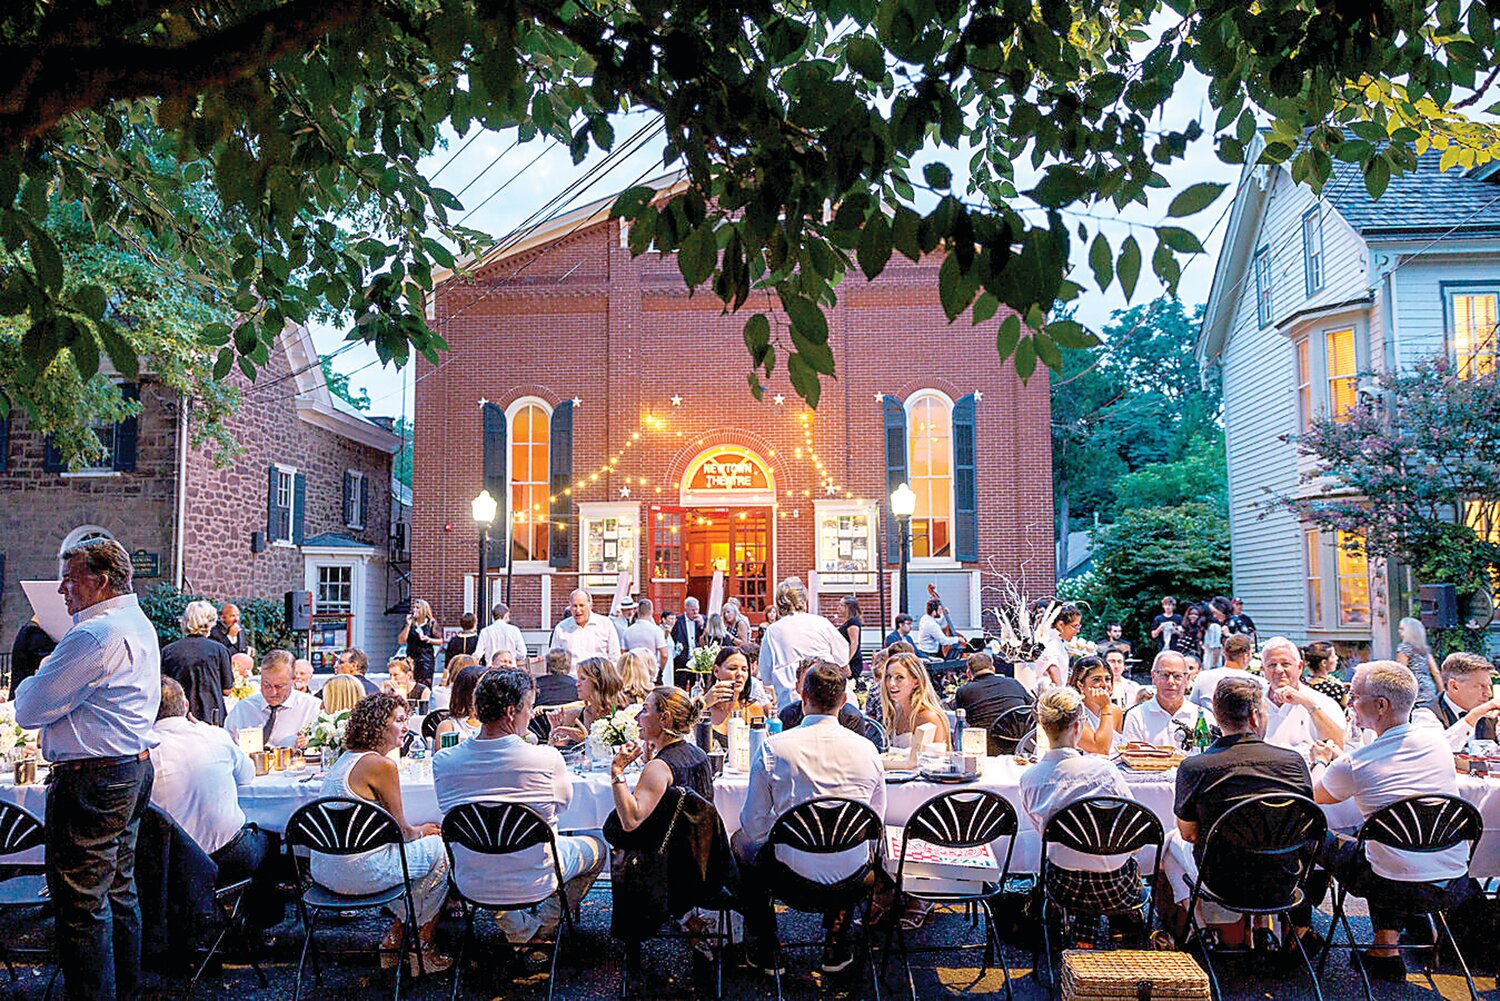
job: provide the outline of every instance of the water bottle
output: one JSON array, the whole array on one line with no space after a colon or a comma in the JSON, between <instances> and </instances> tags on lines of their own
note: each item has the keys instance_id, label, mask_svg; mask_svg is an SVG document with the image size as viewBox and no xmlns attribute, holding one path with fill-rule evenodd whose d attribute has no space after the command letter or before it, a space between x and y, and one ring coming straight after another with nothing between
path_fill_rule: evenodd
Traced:
<instances>
[{"instance_id":1,"label":"water bottle","mask_svg":"<svg viewBox=\"0 0 1500 1001\"><path fill-rule=\"evenodd\" d=\"M768 733L765 719L757 719L750 724L749 735L749 759L752 763L760 754Z\"/></svg>"},{"instance_id":2,"label":"water bottle","mask_svg":"<svg viewBox=\"0 0 1500 1001\"><path fill-rule=\"evenodd\" d=\"M952 731L950 751L961 752L963 747L962 737L966 726L966 709L960 708L954 711L955 721Z\"/></svg>"},{"instance_id":3,"label":"water bottle","mask_svg":"<svg viewBox=\"0 0 1500 1001\"><path fill-rule=\"evenodd\" d=\"M783 725L781 720L777 717L771 717L766 720L766 725L768 736L778 734L783 731Z\"/></svg>"},{"instance_id":4,"label":"water bottle","mask_svg":"<svg viewBox=\"0 0 1500 1001\"><path fill-rule=\"evenodd\" d=\"M694 738L698 747L706 753L712 752L713 748L712 713L705 710L696 724Z\"/></svg>"},{"instance_id":5,"label":"water bottle","mask_svg":"<svg viewBox=\"0 0 1500 1001\"><path fill-rule=\"evenodd\" d=\"M427 770L427 746L424 738L419 734L411 743L408 753L408 758L411 763L411 769L419 778Z\"/></svg>"}]
</instances>

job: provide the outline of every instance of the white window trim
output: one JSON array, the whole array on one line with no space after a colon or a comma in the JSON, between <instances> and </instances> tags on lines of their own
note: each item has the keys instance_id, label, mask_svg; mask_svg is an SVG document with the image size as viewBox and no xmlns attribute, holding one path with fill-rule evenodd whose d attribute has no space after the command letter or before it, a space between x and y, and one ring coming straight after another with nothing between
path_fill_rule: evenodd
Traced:
<instances>
[{"instance_id":1,"label":"white window trim","mask_svg":"<svg viewBox=\"0 0 1500 1001\"><path fill-rule=\"evenodd\" d=\"M1258 247L1252 257L1252 263L1255 293L1255 304L1257 316L1257 325L1260 329L1272 324L1274 317L1274 298L1271 268L1272 263L1269 245ZM1264 272L1264 282L1261 280Z\"/></svg>"},{"instance_id":2,"label":"white window trim","mask_svg":"<svg viewBox=\"0 0 1500 1001\"><path fill-rule=\"evenodd\" d=\"M632 593L640 591L640 569L642 550L641 508L638 503L627 501L623 502L579 502L575 504L579 529L579 548L576 565L578 570L580 586L594 593L613 592L619 574L595 574L585 572L585 565L588 529L591 522L612 518L617 518L632 526L633 538L633 554L630 572L632 579Z\"/></svg>"},{"instance_id":3,"label":"white window trim","mask_svg":"<svg viewBox=\"0 0 1500 1001\"><path fill-rule=\"evenodd\" d=\"M58 556L86 539L102 537L114 540L115 536L107 528L94 524L85 524L77 527L70 531L64 538L58 550Z\"/></svg>"},{"instance_id":4,"label":"white window trim","mask_svg":"<svg viewBox=\"0 0 1500 1001\"><path fill-rule=\"evenodd\" d=\"M276 538L269 540L271 545L286 548L296 548L295 537L295 526L297 517L296 502L296 477L298 470L294 467L278 463L273 464L279 475L286 474L291 478L288 509L289 513L288 528L289 537L285 539Z\"/></svg>"},{"instance_id":5,"label":"white window trim","mask_svg":"<svg viewBox=\"0 0 1500 1001\"><path fill-rule=\"evenodd\" d=\"M362 492L361 487L365 481L365 474L361 471L350 469L345 472L352 477L351 486L351 505L357 516L344 527L356 530L364 530L367 526L367 514L361 501Z\"/></svg>"},{"instance_id":6,"label":"white window trim","mask_svg":"<svg viewBox=\"0 0 1500 1001\"><path fill-rule=\"evenodd\" d=\"M1456 372L1459 362L1456 325L1457 319L1454 301L1456 296L1465 295L1495 295L1497 299L1497 307L1500 307L1500 283L1478 281L1474 282L1443 282L1441 289L1443 299L1446 355Z\"/></svg>"},{"instance_id":7,"label":"white window trim","mask_svg":"<svg viewBox=\"0 0 1500 1001\"><path fill-rule=\"evenodd\" d=\"M119 470L94 470L64 471L59 474L63 479L74 479L117 478L123 476Z\"/></svg>"},{"instance_id":8,"label":"white window trim","mask_svg":"<svg viewBox=\"0 0 1500 1001\"><path fill-rule=\"evenodd\" d=\"M500 508L504 515L506 528L505 539L505 550L507 563L512 563L514 516L511 506L513 491L513 474L515 464L512 460L515 441L513 419L520 410L527 406L539 406L548 419L548 491L550 491L550 470L551 456L550 423L553 412L553 406L539 397L525 396L512 401L505 410L506 430L506 473L505 492ZM548 559L515 560L512 569L513 574L535 574L556 572Z\"/></svg>"},{"instance_id":9,"label":"white window trim","mask_svg":"<svg viewBox=\"0 0 1500 1001\"><path fill-rule=\"evenodd\" d=\"M1320 637L1331 636L1336 638L1369 639L1373 633L1376 610L1375 586L1368 554L1366 556L1366 590L1367 613L1372 621L1363 624L1344 623L1339 588L1338 557L1338 543L1334 532L1318 530L1319 575L1322 619L1321 624L1314 624L1307 615L1303 616L1308 633ZM1310 573L1307 563L1305 535L1304 534L1302 563L1304 576L1303 601L1307 603L1306 581ZM1304 533L1313 527L1303 522L1302 529Z\"/></svg>"},{"instance_id":10,"label":"white window trim","mask_svg":"<svg viewBox=\"0 0 1500 1001\"><path fill-rule=\"evenodd\" d=\"M955 436L952 423L954 400L941 390L928 388L913 393L904 403L906 419L906 449L907 483L911 482L911 427L910 416L913 406L925 398L935 398L946 406L949 419L949 499L947 519L950 527L949 548L951 553L956 545L956 525L955 466L953 450ZM958 568L962 565L953 557L913 557L907 562L910 568L926 570Z\"/></svg>"},{"instance_id":11,"label":"white window trim","mask_svg":"<svg viewBox=\"0 0 1500 1001\"><path fill-rule=\"evenodd\" d=\"M318 591L318 572L321 567L344 566L351 567L350 599L352 627L351 632L351 645L358 648L365 648L366 626L366 616L362 614L368 581L367 567L371 559L368 554L361 553L349 555L326 555L320 554L306 557L304 563L304 588L314 596L313 613L319 612L316 602Z\"/></svg>"},{"instance_id":12,"label":"white window trim","mask_svg":"<svg viewBox=\"0 0 1500 1001\"><path fill-rule=\"evenodd\" d=\"M879 565L881 558L881 544L878 505L875 501L861 501L845 499L814 500L814 562L823 589L831 593L875 593L878 589ZM829 577L850 576L859 576L853 573L821 570L822 562L822 527L825 516L855 515L866 514L869 520L869 546L871 570L864 574L866 581L858 584L829 582Z\"/></svg>"},{"instance_id":13,"label":"white window trim","mask_svg":"<svg viewBox=\"0 0 1500 1001\"><path fill-rule=\"evenodd\" d=\"M1322 290L1327 282L1327 265L1324 221L1321 202L1316 204L1301 215L1301 230L1303 250L1304 276L1305 295L1311 296ZM1313 258L1309 236L1309 222L1315 223L1318 251L1317 255L1318 269L1316 285L1313 280L1311 265Z\"/></svg>"}]
</instances>

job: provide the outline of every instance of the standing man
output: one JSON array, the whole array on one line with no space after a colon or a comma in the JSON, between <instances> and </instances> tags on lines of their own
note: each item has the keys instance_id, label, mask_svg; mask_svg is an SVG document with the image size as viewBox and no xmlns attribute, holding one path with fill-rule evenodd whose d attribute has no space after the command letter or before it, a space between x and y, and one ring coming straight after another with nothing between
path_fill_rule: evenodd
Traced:
<instances>
[{"instance_id":1,"label":"standing man","mask_svg":"<svg viewBox=\"0 0 1500 1001\"><path fill-rule=\"evenodd\" d=\"M264 747L306 747L307 738L300 733L303 728L316 720L321 709L321 700L316 696L295 690L293 683L293 655L286 650L272 650L261 662L260 691L240 701L230 711L224 727L231 731L255 727L261 729Z\"/></svg>"},{"instance_id":2,"label":"standing man","mask_svg":"<svg viewBox=\"0 0 1500 1001\"><path fill-rule=\"evenodd\" d=\"M613 611L609 617L615 629L622 650L626 649L626 631L634 620L637 604L634 598L627 595L621 602L617 610Z\"/></svg>"},{"instance_id":3,"label":"standing man","mask_svg":"<svg viewBox=\"0 0 1500 1001\"><path fill-rule=\"evenodd\" d=\"M615 665L621 653L618 633L610 620L606 617L593 614L591 597L587 591L577 588L570 595L570 616L564 619L554 628L548 649L565 649L569 651L575 664L592 657L602 657Z\"/></svg>"},{"instance_id":4,"label":"standing man","mask_svg":"<svg viewBox=\"0 0 1500 1001\"><path fill-rule=\"evenodd\" d=\"M1308 758L1314 743L1327 740L1339 749L1343 749L1347 717L1336 701L1301 683L1302 665L1301 652L1294 642L1283 637L1275 637L1267 641L1262 652L1263 673L1269 689L1268 724L1265 739L1267 743L1292 750Z\"/></svg>"},{"instance_id":5,"label":"standing man","mask_svg":"<svg viewBox=\"0 0 1500 1001\"><path fill-rule=\"evenodd\" d=\"M1134 707L1126 713L1122 736L1127 743L1138 742L1173 748L1189 746L1200 717L1205 718L1209 726L1215 725L1212 713L1185 700L1188 678L1188 669L1184 656L1172 651L1161 651L1154 658L1151 673L1155 694L1153 698Z\"/></svg>"},{"instance_id":6,"label":"standing man","mask_svg":"<svg viewBox=\"0 0 1500 1001\"><path fill-rule=\"evenodd\" d=\"M210 638L219 642L229 649L231 654L252 654L248 632L241 626L241 612L234 603L224 603L219 614L219 621L210 632Z\"/></svg>"},{"instance_id":7,"label":"standing man","mask_svg":"<svg viewBox=\"0 0 1500 1001\"><path fill-rule=\"evenodd\" d=\"M1251 638L1253 646L1257 639L1257 633L1254 620L1243 611L1243 601L1239 598L1235 597L1230 599L1231 613L1227 621L1227 628L1230 633L1235 634L1247 635Z\"/></svg>"},{"instance_id":8,"label":"standing man","mask_svg":"<svg viewBox=\"0 0 1500 1001\"><path fill-rule=\"evenodd\" d=\"M53 764L45 811L46 880L56 917L57 946L67 997L73 1001L109 1001L135 998L140 985L141 923L134 873L136 840L140 819L150 801L153 773L149 755L161 690L160 652L155 631L131 589L130 554L115 540L95 538L63 552L60 590L74 623L47 662L15 691L16 722L23 727L41 729L41 753Z\"/></svg>"},{"instance_id":9,"label":"standing man","mask_svg":"<svg viewBox=\"0 0 1500 1001\"><path fill-rule=\"evenodd\" d=\"M809 658L836 664L846 664L849 658L849 643L827 618L809 612L809 595L798 578L789 578L777 586L774 596L779 618L763 633L758 668L762 682L773 687L778 707L784 708L796 700L798 664L803 660Z\"/></svg>"},{"instance_id":10,"label":"standing man","mask_svg":"<svg viewBox=\"0 0 1500 1001\"><path fill-rule=\"evenodd\" d=\"M510 650L516 663L525 665L527 657L527 647L521 631L509 621L510 609L504 602L497 602L492 609L492 623L480 631L475 655L483 665L496 666L495 655L499 650Z\"/></svg>"},{"instance_id":11,"label":"standing man","mask_svg":"<svg viewBox=\"0 0 1500 1001\"><path fill-rule=\"evenodd\" d=\"M676 672L685 672L693 651L701 644L706 624L700 613L700 605L698 599L690 597L685 600L683 615L679 617L673 627L671 637L675 644L674 668Z\"/></svg>"},{"instance_id":12,"label":"standing man","mask_svg":"<svg viewBox=\"0 0 1500 1001\"><path fill-rule=\"evenodd\" d=\"M674 685L673 673L668 668L671 646L664 632L654 621L654 603L648 598L642 598L638 604L635 619L625 630L623 645L624 650L642 649L649 651L657 658L658 664L657 676L660 684Z\"/></svg>"},{"instance_id":13,"label":"standing man","mask_svg":"<svg viewBox=\"0 0 1500 1001\"><path fill-rule=\"evenodd\" d=\"M1130 657L1132 649L1131 644L1123 639L1123 628L1120 622L1108 622L1105 627L1105 640L1098 645L1102 648L1113 647L1121 649L1126 659Z\"/></svg>"},{"instance_id":14,"label":"standing man","mask_svg":"<svg viewBox=\"0 0 1500 1001\"><path fill-rule=\"evenodd\" d=\"M1182 617L1175 612L1176 600L1171 596L1164 596L1161 600L1162 612L1152 619L1151 638L1157 641L1159 651L1176 650L1176 640L1180 637L1182 626Z\"/></svg>"}]
</instances>

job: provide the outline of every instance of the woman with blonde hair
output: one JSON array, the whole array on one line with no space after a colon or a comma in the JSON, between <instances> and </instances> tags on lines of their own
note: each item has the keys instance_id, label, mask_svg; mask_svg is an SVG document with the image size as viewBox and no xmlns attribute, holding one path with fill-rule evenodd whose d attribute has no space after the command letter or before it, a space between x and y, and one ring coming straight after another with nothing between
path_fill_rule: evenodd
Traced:
<instances>
[{"instance_id":1,"label":"woman with blonde hair","mask_svg":"<svg viewBox=\"0 0 1500 1001\"><path fill-rule=\"evenodd\" d=\"M948 746L951 740L948 722L925 665L913 654L901 653L891 657L886 661L881 689L882 717L885 721L892 746L909 746L917 726L931 722L935 728L933 743Z\"/></svg>"},{"instance_id":2,"label":"woman with blonde hair","mask_svg":"<svg viewBox=\"0 0 1500 1001\"><path fill-rule=\"evenodd\" d=\"M363 688L353 675L335 675L323 687L320 693L324 712L333 713L354 708L364 695Z\"/></svg>"},{"instance_id":3,"label":"woman with blonde hair","mask_svg":"<svg viewBox=\"0 0 1500 1001\"><path fill-rule=\"evenodd\" d=\"M213 725L223 724L226 714L225 698L236 685L229 649L209 636L218 619L218 613L208 601L193 601L186 606L180 620L183 637L161 648L161 674L177 681L184 690L189 711L196 720Z\"/></svg>"},{"instance_id":4,"label":"woman with blonde hair","mask_svg":"<svg viewBox=\"0 0 1500 1001\"><path fill-rule=\"evenodd\" d=\"M576 666L580 704L551 709L547 713L551 736L549 740L554 746L568 746L584 740L595 720L612 714L628 704L624 692L624 682L618 667L606 658L592 657L580 661Z\"/></svg>"},{"instance_id":5,"label":"woman with blonde hair","mask_svg":"<svg viewBox=\"0 0 1500 1001\"><path fill-rule=\"evenodd\" d=\"M750 627L748 621L740 609L739 603L736 598L730 598L725 601L722 611L722 620L728 635L728 640L732 645L741 646L749 642Z\"/></svg>"},{"instance_id":6,"label":"woman with blonde hair","mask_svg":"<svg viewBox=\"0 0 1500 1001\"><path fill-rule=\"evenodd\" d=\"M1416 679L1418 687L1417 705L1423 705L1436 700L1438 693L1444 689L1437 661L1430 651L1425 627L1418 618L1407 617L1400 620L1398 629L1400 642L1395 657L1396 661L1412 672Z\"/></svg>"},{"instance_id":7,"label":"woman with blonde hair","mask_svg":"<svg viewBox=\"0 0 1500 1001\"><path fill-rule=\"evenodd\" d=\"M722 646L730 645L731 639L722 614L718 613L711 613L706 618L706 623L702 645L711 645L716 644Z\"/></svg>"},{"instance_id":8,"label":"woman with blonde hair","mask_svg":"<svg viewBox=\"0 0 1500 1001\"><path fill-rule=\"evenodd\" d=\"M393 657L386 666L390 678L382 685L383 690L401 697L412 706L429 700L431 696L429 688L415 679L413 665L409 658L401 657Z\"/></svg>"},{"instance_id":9,"label":"woman with blonde hair","mask_svg":"<svg viewBox=\"0 0 1500 1001\"><path fill-rule=\"evenodd\" d=\"M424 599L412 598L411 611L407 616L405 625L397 636L397 643L406 645L406 655L414 664L416 680L430 686L434 675L435 649L443 645L441 631L433 617L431 606Z\"/></svg>"},{"instance_id":10,"label":"woman with blonde hair","mask_svg":"<svg viewBox=\"0 0 1500 1001\"><path fill-rule=\"evenodd\" d=\"M647 696L656 686L656 677L658 662L655 651L643 649L628 650L619 658L618 669L627 705L642 704Z\"/></svg>"}]
</instances>

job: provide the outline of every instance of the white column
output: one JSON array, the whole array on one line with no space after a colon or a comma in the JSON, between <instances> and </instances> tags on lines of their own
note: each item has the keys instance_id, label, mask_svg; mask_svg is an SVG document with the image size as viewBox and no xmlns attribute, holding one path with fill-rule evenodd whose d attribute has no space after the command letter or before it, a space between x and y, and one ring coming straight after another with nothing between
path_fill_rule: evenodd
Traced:
<instances>
[{"instance_id":1,"label":"white column","mask_svg":"<svg viewBox=\"0 0 1500 1001\"><path fill-rule=\"evenodd\" d=\"M539 619L542 629L549 630L553 627L551 616L551 582L552 574L540 574L541 595L540 602L541 606Z\"/></svg>"}]
</instances>

